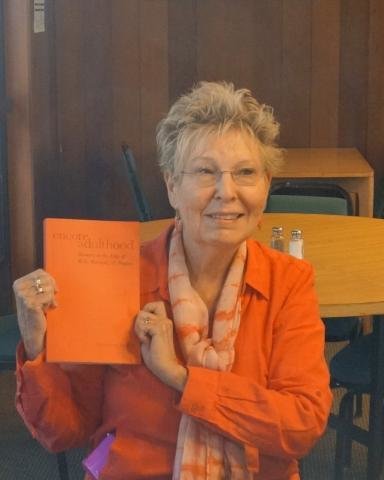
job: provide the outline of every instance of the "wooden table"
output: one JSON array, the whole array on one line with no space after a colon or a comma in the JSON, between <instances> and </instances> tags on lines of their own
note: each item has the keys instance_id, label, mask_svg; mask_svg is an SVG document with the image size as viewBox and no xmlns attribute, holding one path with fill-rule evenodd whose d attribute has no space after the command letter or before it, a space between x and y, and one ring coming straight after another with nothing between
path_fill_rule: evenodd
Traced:
<instances>
[{"instance_id":1,"label":"wooden table","mask_svg":"<svg viewBox=\"0 0 384 480\"><path fill-rule=\"evenodd\" d=\"M374 344L373 387L370 404L369 432L365 443L368 448L368 464L367 480L379 480L380 460L380 446L383 440L383 410L382 406L384 397L384 220L365 217L350 217L327 215L270 213L264 214L261 230L255 230L254 237L264 243L269 244L272 226L283 226L287 243L290 231L295 228L303 230L305 258L312 263L315 269L316 283L321 315L327 317L359 316L374 315ZM161 231L171 222L167 219L142 224L142 239L147 240L152 238Z\"/></svg>"},{"instance_id":2,"label":"wooden table","mask_svg":"<svg viewBox=\"0 0 384 480\"><path fill-rule=\"evenodd\" d=\"M311 180L324 180L333 182L341 186L351 194L352 199L356 198L357 213L361 216L373 216L374 171L365 158L354 148L288 148L286 151L286 162L282 170L274 176L274 183L292 179Z\"/></svg>"},{"instance_id":3,"label":"wooden table","mask_svg":"<svg viewBox=\"0 0 384 480\"><path fill-rule=\"evenodd\" d=\"M360 316L380 314L384 314L384 220L365 217L352 217L332 215L275 213L264 214L261 229L255 230L254 237L263 243L269 244L272 226L283 226L286 240L287 247L290 231L295 228L302 229L304 240L304 256L314 265L316 277L316 287L319 299L321 315L325 317ZM142 223L142 241L152 238L163 230L172 220L166 219Z\"/></svg>"}]
</instances>

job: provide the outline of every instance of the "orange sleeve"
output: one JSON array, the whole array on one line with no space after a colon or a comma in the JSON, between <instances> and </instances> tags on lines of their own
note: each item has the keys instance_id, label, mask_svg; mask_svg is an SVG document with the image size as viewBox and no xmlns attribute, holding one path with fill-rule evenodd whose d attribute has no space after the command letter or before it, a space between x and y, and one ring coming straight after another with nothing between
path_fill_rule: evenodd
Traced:
<instances>
[{"instance_id":1,"label":"orange sleeve","mask_svg":"<svg viewBox=\"0 0 384 480\"><path fill-rule=\"evenodd\" d=\"M17 351L17 357L16 376L17 380L16 407L32 435L47 449L55 452L79 446L86 444L100 422L101 416L103 381L103 371L105 367L90 365L63 365L45 362L44 352L33 361L24 360L25 356L23 344L19 344Z\"/></svg>"},{"instance_id":2,"label":"orange sleeve","mask_svg":"<svg viewBox=\"0 0 384 480\"><path fill-rule=\"evenodd\" d=\"M306 265L289 280L288 293L275 319L271 354L268 360L267 386L263 386L252 379L229 372L219 372L197 367L189 367L189 376L179 406L180 410L204 422L224 434L244 444L247 453L256 453L256 449L265 455L289 458L298 458L306 454L325 429L332 399L329 387L329 373L324 358L324 327L319 317L312 267ZM252 348L252 342L247 347Z\"/></svg>"}]
</instances>

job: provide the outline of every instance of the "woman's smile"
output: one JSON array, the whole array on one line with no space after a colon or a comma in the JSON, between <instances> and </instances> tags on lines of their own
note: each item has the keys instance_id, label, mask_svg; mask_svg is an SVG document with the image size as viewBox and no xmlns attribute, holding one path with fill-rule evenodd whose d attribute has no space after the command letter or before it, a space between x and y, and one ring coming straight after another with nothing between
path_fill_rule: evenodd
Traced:
<instances>
[{"instance_id":1,"label":"woman's smile","mask_svg":"<svg viewBox=\"0 0 384 480\"><path fill-rule=\"evenodd\" d=\"M218 222L231 223L239 219L239 218L243 216L241 213L221 212L216 212L214 213L204 214L211 219Z\"/></svg>"}]
</instances>

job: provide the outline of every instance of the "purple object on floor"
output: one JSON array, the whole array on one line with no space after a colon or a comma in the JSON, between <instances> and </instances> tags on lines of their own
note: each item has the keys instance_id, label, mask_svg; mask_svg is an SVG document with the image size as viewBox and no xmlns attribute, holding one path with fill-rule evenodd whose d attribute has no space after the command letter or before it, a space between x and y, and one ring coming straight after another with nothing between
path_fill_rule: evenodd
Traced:
<instances>
[{"instance_id":1,"label":"purple object on floor","mask_svg":"<svg viewBox=\"0 0 384 480\"><path fill-rule=\"evenodd\" d=\"M85 468L88 473L92 475L95 480L99 479L99 475L107 460L110 448L111 445L115 438L115 434L109 432L106 436L99 444L82 462L83 467Z\"/></svg>"}]
</instances>

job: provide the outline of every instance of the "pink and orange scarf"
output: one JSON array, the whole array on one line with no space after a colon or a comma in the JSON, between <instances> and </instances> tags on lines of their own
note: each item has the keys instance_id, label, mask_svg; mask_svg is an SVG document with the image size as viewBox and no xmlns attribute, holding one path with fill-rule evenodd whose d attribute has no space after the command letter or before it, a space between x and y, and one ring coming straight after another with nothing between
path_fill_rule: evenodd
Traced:
<instances>
[{"instance_id":1,"label":"pink and orange scarf","mask_svg":"<svg viewBox=\"0 0 384 480\"><path fill-rule=\"evenodd\" d=\"M240 324L240 297L246 254L246 242L242 244L238 250L229 269L217 306L213 321L212 338L208 338L209 326L209 316L207 307L191 284L185 260L184 250L180 232L174 231L171 240L169 258L169 288L176 332L187 365L196 366L222 371L230 371L234 361L234 344ZM216 480L220 479L247 480L253 477L247 469L244 449L242 445L213 431L191 417L183 413L179 427L173 475L173 480Z\"/></svg>"}]
</instances>

